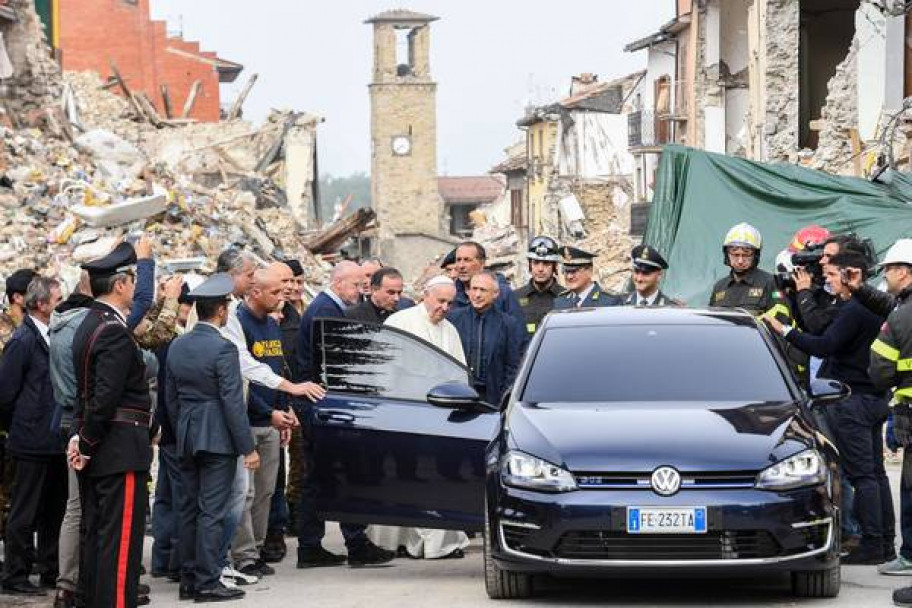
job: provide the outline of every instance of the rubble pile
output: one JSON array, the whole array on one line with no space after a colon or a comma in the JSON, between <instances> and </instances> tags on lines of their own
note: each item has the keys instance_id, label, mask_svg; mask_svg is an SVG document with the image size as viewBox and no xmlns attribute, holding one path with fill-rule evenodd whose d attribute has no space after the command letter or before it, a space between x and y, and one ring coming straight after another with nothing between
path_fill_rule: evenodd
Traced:
<instances>
[{"instance_id":1,"label":"rubble pile","mask_svg":"<svg viewBox=\"0 0 912 608\"><path fill-rule=\"evenodd\" d=\"M229 245L245 246L264 258L295 257L301 259L310 285L322 285L328 266L305 246L322 233L307 229L289 211L282 182L284 173L283 136L291 126L314 126L320 119L306 114L275 112L261 129L240 120L157 129L134 114L128 102L109 91L95 74L67 74L66 79L75 99L78 119L67 134L32 128L0 127L0 278L21 267L52 268L59 271L105 253L121 238L141 231L152 235L157 243L157 256L167 270L211 270L216 254ZM362 229L369 218L360 218L353 229ZM334 237L338 240L341 231L335 225Z\"/></svg>"}]
</instances>

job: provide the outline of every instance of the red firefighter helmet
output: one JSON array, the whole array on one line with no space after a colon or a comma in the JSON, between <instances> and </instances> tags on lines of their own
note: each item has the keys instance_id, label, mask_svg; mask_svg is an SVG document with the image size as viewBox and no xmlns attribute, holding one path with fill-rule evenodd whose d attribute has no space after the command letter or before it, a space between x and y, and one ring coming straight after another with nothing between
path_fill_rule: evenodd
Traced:
<instances>
[{"instance_id":1,"label":"red firefighter helmet","mask_svg":"<svg viewBox=\"0 0 912 608\"><path fill-rule=\"evenodd\" d=\"M814 224L805 227L796 232L791 242L787 248L793 253L803 250L809 245L820 245L830 238L831 234L829 230L818 225Z\"/></svg>"}]
</instances>

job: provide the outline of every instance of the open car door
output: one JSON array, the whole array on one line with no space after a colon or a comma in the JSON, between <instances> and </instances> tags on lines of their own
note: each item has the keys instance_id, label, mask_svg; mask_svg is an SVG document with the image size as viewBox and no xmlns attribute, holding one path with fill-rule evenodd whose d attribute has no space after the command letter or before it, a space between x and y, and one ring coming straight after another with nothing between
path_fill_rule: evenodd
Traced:
<instances>
[{"instance_id":1,"label":"open car door","mask_svg":"<svg viewBox=\"0 0 912 608\"><path fill-rule=\"evenodd\" d=\"M485 467L485 452L500 423L500 414L492 409L453 409L431 405L426 398L432 389L444 383L470 385L468 368L427 342L395 328L340 319L316 319L314 325L314 359L328 396L308 409L307 422L314 447L315 475L318 485L317 511L328 521L466 530L481 529L483 522Z\"/></svg>"}]
</instances>

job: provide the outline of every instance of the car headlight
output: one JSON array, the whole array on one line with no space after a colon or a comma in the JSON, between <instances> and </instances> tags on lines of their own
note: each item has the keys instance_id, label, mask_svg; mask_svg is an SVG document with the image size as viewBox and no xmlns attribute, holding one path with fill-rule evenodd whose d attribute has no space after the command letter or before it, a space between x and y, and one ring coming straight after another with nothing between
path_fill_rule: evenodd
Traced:
<instances>
[{"instance_id":1,"label":"car headlight","mask_svg":"<svg viewBox=\"0 0 912 608\"><path fill-rule=\"evenodd\" d=\"M762 471L757 478L756 487L760 489L777 490L785 490L815 485L825 482L827 475L827 471L824 459L818 451L813 449L808 449L786 459Z\"/></svg>"},{"instance_id":2,"label":"car headlight","mask_svg":"<svg viewBox=\"0 0 912 608\"><path fill-rule=\"evenodd\" d=\"M575 479L571 473L561 467L518 451L511 451L503 458L501 470L502 481L506 485L528 489L550 492L566 492L578 489Z\"/></svg>"}]
</instances>

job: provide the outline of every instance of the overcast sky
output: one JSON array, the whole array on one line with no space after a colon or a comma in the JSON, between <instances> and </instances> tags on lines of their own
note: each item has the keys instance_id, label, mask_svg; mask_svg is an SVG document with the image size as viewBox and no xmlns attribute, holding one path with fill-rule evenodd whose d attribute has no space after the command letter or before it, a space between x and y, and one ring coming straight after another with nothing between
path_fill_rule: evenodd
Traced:
<instances>
[{"instance_id":1,"label":"overcast sky","mask_svg":"<svg viewBox=\"0 0 912 608\"><path fill-rule=\"evenodd\" d=\"M440 174L457 175L482 174L502 158L502 150L520 135L514 124L529 101L544 103L566 94L572 74L592 71L605 80L645 68L645 52L623 53L624 44L654 32L674 15L674 0L563 0L559 2L538 0L244 0L151 0L153 17L167 20L171 31L182 31L185 38L199 41L203 49L217 51L221 57L244 64L245 69L236 83L223 88L223 103L231 100L251 73L261 75L245 106L246 117L259 122L273 106L320 113L326 120L319 130L320 171L339 176L370 169L368 85L372 66L371 28L362 22L374 14L400 6L442 17L432 25L431 73L438 84L438 161Z\"/></svg>"}]
</instances>

